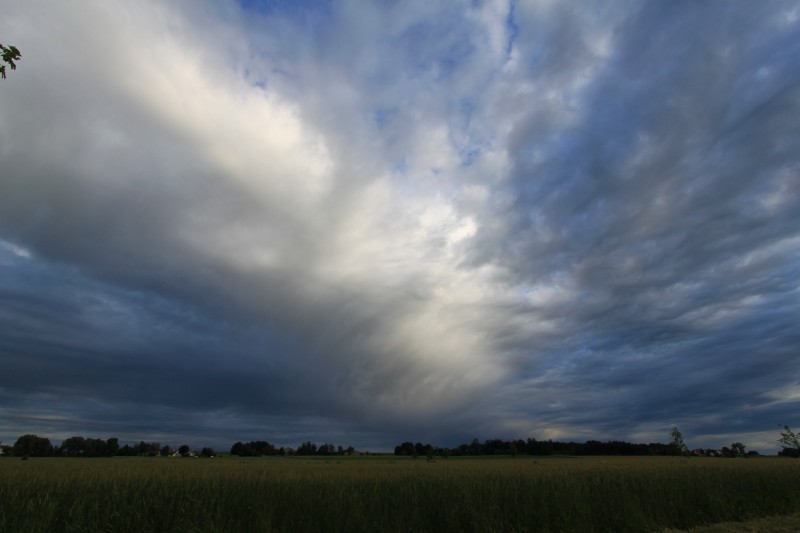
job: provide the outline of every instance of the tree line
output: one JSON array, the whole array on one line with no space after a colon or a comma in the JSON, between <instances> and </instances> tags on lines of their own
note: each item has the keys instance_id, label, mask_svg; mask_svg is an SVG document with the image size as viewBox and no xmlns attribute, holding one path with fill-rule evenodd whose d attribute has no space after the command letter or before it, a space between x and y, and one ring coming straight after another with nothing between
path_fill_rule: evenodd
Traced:
<instances>
[{"instance_id":1,"label":"tree line","mask_svg":"<svg viewBox=\"0 0 800 533\"><path fill-rule=\"evenodd\" d=\"M60 446L54 446L49 439L32 434L27 434L18 438L12 447L0 444L0 455L6 455L22 457L45 457L49 456L62 457L160 456L205 457L212 457L217 454L211 447L204 447L199 451L193 451L186 443L175 449L168 445L163 446L158 442L149 442L141 441L137 444L120 446L118 438L99 439L76 436L65 439ZM328 455L361 455L351 446L346 448L329 443L319 445L310 441L305 442L296 448L276 446L266 441L252 441L247 443L237 442L231 447L230 454L245 457L251 456Z\"/></svg>"},{"instance_id":2,"label":"tree line","mask_svg":"<svg viewBox=\"0 0 800 533\"><path fill-rule=\"evenodd\" d=\"M744 444L736 442L717 450L711 449L689 451L678 428L674 427L670 432L671 442L639 444L622 441L606 441L590 440L583 443L538 440L534 438L510 440L492 439L481 442L476 438L470 442L453 447L442 447L408 441L394 447L394 454L398 456L432 456L537 455L584 455L588 456L613 455L645 456L650 455L684 455L688 454L730 457L758 455L756 451L747 452ZM13 446L0 444L0 455L10 455L22 457L56 456L73 457L152 456L214 457L216 453L209 446L194 452L186 443L176 449L156 442L141 441L137 444L120 446L118 438L99 439L76 436L64 440L60 446L54 446L49 439L32 434L27 434L18 438ZM359 452L351 446L345 447L328 443L318 445L311 441L304 442L296 448L277 446L266 441L251 441L246 443L237 442L230 448L230 454L241 457L298 455L341 456L366 454L370 452ZM778 441L783 448L777 455L800 458L800 433L794 433L787 424L781 432Z\"/></svg>"},{"instance_id":3,"label":"tree line","mask_svg":"<svg viewBox=\"0 0 800 533\"><path fill-rule=\"evenodd\" d=\"M351 446L346 448L329 443L324 443L318 446L315 442L309 441L303 443L295 449L290 447L278 447L266 441L252 441L247 443L237 442L231 447L230 454L243 457L264 456L281 456L296 455L305 456L318 455L322 456L345 455L360 455L362 452L358 452Z\"/></svg>"},{"instance_id":4,"label":"tree line","mask_svg":"<svg viewBox=\"0 0 800 533\"><path fill-rule=\"evenodd\" d=\"M450 448L433 446L428 444L405 442L395 447L394 454L400 456L474 456L497 455L537 455L541 456L550 455L680 455L682 451L672 444L655 443L643 444L637 444L621 441L613 441L603 442L595 440L591 440L584 443L547 440L538 440L534 438L512 440L492 439L481 442L477 439L473 439L469 444L463 444Z\"/></svg>"},{"instance_id":5,"label":"tree line","mask_svg":"<svg viewBox=\"0 0 800 533\"><path fill-rule=\"evenodd\" d=\"M475 438L468 444L463 444L450 448L437 447L430 444L407 441L395 447L394 454L400 456L422 456L431 457L503 455L533 455L537 456L558 455L591 456L637 456L696 455L720 457L737 457L759 455L757 451L746 451L746 446L739 442L717 449L697 449L690 451L684 442L681 432L676 428L672 428L669 443L633 443L622 441L607 441L589 440L584 443L547 440L538 440L534 438L511 440L493 439L482 442ZM800 457L800 436L793 433L786 425L780 441L784 447L778 455Z\"/></svg>"},{"instance_id":6,"label":"tree line","mask_svg":"<svg viewBox=\"0 0 800 533\"><path fill-rule=\"evenodd\" d=\"M119 439L115 437L106 439L90 438L79 436L75 436L65 439L60 446L54 446L49 439L32 434L27 434L18 438L13 446L0 445L0 454L22 457L44 457L48 456L63 457L101 457L124 456L181 456L185 457L194 456L212 457L216 454L211 447L204 447L198 453L185 444L175 449L168 445L161 446L159 442L149 442L141 441L137 444L119 446Z\"/></svg>"}]
</instances>

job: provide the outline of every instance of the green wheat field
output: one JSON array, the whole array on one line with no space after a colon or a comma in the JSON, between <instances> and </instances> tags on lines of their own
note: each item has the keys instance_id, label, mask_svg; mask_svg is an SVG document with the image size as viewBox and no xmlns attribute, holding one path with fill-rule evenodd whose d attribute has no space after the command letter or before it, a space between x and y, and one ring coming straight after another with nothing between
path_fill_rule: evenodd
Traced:
<instances>
[{"instance_id":1,"label":"green wheat field","mask_svg":"<svg viewBox=\"0 0 800 533\"><path fill-rule=\"evenodd\" d=\"M374 456L349 458L125 458L0 458L0 531L151 531L155 532L230 531L418 532L433 531L601 531L606 532L679 530L719 523L791 514L800 511L800 460L770 457L727 459L670 457L551 457L418 459Z\"/></svg>"}]
</instances>

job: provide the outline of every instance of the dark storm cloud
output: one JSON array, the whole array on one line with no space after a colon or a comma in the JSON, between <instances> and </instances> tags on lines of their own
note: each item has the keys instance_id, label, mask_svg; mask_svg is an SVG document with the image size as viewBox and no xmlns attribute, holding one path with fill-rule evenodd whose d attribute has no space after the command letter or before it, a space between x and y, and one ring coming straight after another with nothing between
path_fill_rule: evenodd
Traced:
<instances>
[{"instance_id":1,"label":"dark storm cloud","mask_svg":"<svg viewBox=\"0 0 800 533\"><path fill-rule=\"evenodd\" d=\"M555 398L569 406L555 418L570 427L593 427L610 436L650 421L683 421L694 434L721 433L724 425L769 430L785 413L762 408L776 400L768 394L781 384L797 387L798 243L800 149L796 115L800 101L796 53L800 44L797 25L786 20L790 5L766 3L760 10L713 2L691 7L654 3L617 21L608 51L593 80L576 92L565 117L551 110L538 111L514 123L509 145L512 170L505 197L513 198L500 234L485 234L480 252L507 266L514 281L535 291L554 284L569 295L547 305L531 305L530 318L557 323L557 336L543 347L532 337L529 352L521 354L521 374L546 372L530 393L533 403ZM530 68L521 77L548 86L557 78L583 75L586 41L573 36L556 44L557 62L520 54L520 63ZM529 411L547 419L551 411L533 406ZM527 370L527 358L537 354L538 364ZM703 419L710 414L721 420L714 425Z\"/></svg>"},{"instance_id":2,"label":"dark storm cloud","mask_svg":"<svg viewBox=\"0 0 800 533\"><path fill-rule=\"evenodd\" d=\"M201 444L265 438L292 446L310 438L384 449L409 438L447 445L477 437L663 440L674 423L699 444L720 445L737 433L752 447L771 447L774 427L789 420L798 402L797 344L800 194L798 16L791 3L611 4L593 11L580 4L481 2L463 6L342 4L285 13L277 3L254 15L230 3L168 7L143 1L95 6L79 16L35 2L16 11L2 32L24 52L24 64L1 86L8 106L0 107L0 332L0 437L5 441L31 430L61 438L76 433ZM141 52L140 42L155 43L157 61ZM209 45L207 27L214 27L221 39Z\"/></svg>"}]
</instances>

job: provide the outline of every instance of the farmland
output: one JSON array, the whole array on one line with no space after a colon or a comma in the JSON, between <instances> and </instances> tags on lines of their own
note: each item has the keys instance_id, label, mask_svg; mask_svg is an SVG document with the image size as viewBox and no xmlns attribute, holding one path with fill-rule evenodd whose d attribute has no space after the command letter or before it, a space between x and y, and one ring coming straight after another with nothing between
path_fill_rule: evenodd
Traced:
<instances>
[{"instance_id":1,"label":"farmland","mask_svg":"<svg viewBox=\"0 0 800 533\"><path fill-rule=\"evenodd\" d=\"M115 457L94 459L64 458L0 458L0 531L517 531L659 531L800 512L800 460L770 457L730 459L667 457L587 457L451 458L433 462L383 456L355 458L220 458L204 459Z\"/></svg>"}]
</instances>

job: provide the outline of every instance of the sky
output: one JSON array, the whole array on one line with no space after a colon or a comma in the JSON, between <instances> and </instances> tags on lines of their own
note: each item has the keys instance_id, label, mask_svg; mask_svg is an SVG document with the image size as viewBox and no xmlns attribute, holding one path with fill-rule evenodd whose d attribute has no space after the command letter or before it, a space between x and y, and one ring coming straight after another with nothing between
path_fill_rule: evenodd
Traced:
<instances>
[{"instance_id":1,"label":"sky","mask_svg":"<svg viewBox=\"0 0 800 533\"><path fill-rule=\"evenodd\" d=\"M23 56L0 87L0 442L31 432L58 442L72 435L226 448L236 441L263 440L292 447L309 440L384 452L407 440L445 446L492 438L666 442L677 425L689 447L722 447L738 440L763 453L775 453L781 425L800 426L800 7L795 1L477 1L87 0L79 5L52 0L0 1L0 43L17 45Z\"/></svg>"}]
</instances>

